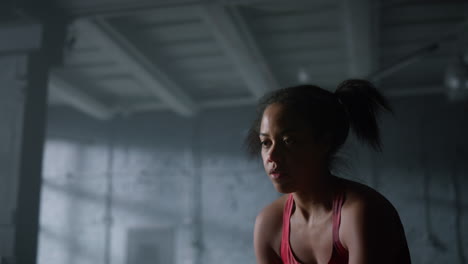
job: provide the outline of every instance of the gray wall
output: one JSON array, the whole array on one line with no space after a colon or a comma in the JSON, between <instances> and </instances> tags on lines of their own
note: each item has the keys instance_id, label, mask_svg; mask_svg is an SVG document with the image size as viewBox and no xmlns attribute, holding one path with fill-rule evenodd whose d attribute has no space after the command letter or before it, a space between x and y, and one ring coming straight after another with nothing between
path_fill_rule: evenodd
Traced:
<instances>
[{"instance_id":1,"label":"gray wall","mask_svg":"<svg viewBox=\"0 0 468 264\"><path fill-rule=\"evenodd\" d=\"M109 122L96 122L65 108L53 108L50 113L44 167L44 182L42 196L39 260L40 264L77 263L126 263L137 252L145 252L162 263L197 263L197 258L203 263L254 263L252 233L255 216L262 207L278 196L263 171L259 160L248 161L242 149L242 139L253 117L253 108L229 109L203 113L195 119L185 119L169 113L143 114L129 118L122 118ZM468 198L463 189L467 182L467 162L468 140L462 136L468 134L468 124L464 114L468 112L466 104L449 104L439 96L419 99L409 98L392 100L396 110L396 116L383 115L384 153L374 153L359 145L352 138L343 153L349 166L340 166L338 172L345 177L369 184L383 193L398 209L404 225L414 263L461 263L457 243L457 220L461 227L461 238L468 236L467 216ZM467 255L468 241L464 239L461 246Z\"/></svg>"}]
</instances>

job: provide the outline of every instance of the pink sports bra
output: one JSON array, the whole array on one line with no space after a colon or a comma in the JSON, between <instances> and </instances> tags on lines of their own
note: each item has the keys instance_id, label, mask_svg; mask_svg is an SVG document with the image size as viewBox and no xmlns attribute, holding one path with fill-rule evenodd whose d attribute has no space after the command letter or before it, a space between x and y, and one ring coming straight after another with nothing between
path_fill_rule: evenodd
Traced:
<instances>
[{"instance_id":1,"label":"pink sports bra","mask_svg":"<svg viewBox=\"0 0 468 264\"><path fill-rule=\"evenodd\" d=\"M331 258L328 263L331 264L348 264L348 251L344 248L339 239L339 230L341 219L341 209L344 203L345 199L344 192L340 192L335 198L333 202L333 213L332 217L333 231L333 247L332 254ZM293 196L294 195L290 194L286 202L283 212L283 228L282 235L280 252L280 256L284 264L303 264L295 258L291 249L289 241L290 231L290 219L294 206L294 201Z\"/></svg>"}]
</instances>

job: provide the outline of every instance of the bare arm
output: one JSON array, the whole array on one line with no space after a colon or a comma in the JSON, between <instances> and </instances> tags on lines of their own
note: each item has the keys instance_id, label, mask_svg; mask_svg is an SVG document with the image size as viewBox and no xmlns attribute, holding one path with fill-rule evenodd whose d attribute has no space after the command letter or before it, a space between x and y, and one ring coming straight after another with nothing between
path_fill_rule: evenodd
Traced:
<instances>
[{"instance_id":1,"label":"bare arm","mask_svg":"<svg viewBox=\"0 0 468 264\"><path fill-rule=\"evenodd\" d=\"M282 264L282 261L274 250L272 246L272 235L276 230L272 230L272 226L269 222L264 211L257 216L255 224L254 235L254 246L257 264Z\"/></svg>"},{"instance_id":2,"label":"bare arm","mask_svg":"<svg viewBox=\"0 0 468 264\"><path fill-rule=\"evenodd\" d=\"M256 218L254 232L254 246L257 264L282 264L283 262L279 256L282 228L283 208L288 195L284 195L262 210Z\"/></svg>"}]
</instances>

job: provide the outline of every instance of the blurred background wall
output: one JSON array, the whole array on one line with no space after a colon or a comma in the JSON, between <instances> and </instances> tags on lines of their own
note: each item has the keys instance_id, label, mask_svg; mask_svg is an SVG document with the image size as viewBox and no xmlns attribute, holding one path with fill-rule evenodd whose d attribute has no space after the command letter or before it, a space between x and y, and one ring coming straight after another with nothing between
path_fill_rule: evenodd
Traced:
<instances>
[{"instance_id":1,"label":"blurred background wall","mask_svg":"<svg viewBox=\"0 0 468 264\"><path fill-rule=\"evenodd\" d=\"M144 263L152 258L171 258L174 263L194 263L199 253L203 263L253 263L252 234L254 219L259 210L277 196L261 167L261 160L248 160L242 148L244 134L252 118L253 108L233 109L204 113L195 121L178 117L172 114L146 114L131 118L118 119L104 125L78 113L64 109L50 114L44 166L44 179L42 205L40 263L102 263L109 256L111 263L129 263L130 250L141 250L135 258ZM342 154L346 163L339 166L337 173L344 177L368 184L380 191L395 205L403 221L414 263L460 262L460 254L466 254L467 243L466 204L468 199L464 190L467 183L467 153L468 141L464 136L468 131L465 114L467 110L466 104L452 104L435 95L423 99L413 98L394 99L395 115L385 115L382 120L384 150L380 154L361 146L352 138ZM168 240L172 246L168 252L164 248ZM132 235L140 231L142 235L132 240ZM113 201L108 204L109 194ZM109 216L112 224L106 222ZM166 232L170 235L158 235Z\"/></svg>"},{"instance_id":2,"label":"blurred background wall","mask_svg":"<svg viewBox=\"0 0 468 264\"><path fill-rule=\"evenodd\" d=\"M404 225L413 263L467 263L468 249L467 193L468 136L468 59L467 24L468 4L464 1L381 0L377 1L279 1L275 0L231 1L83 1L48 1L48 6L11 4L0 13L0 79L3 84L0 92L0 145L0 200L5 206L0 211L0 254L4 263L78 264L85 263L119 264L174 263L255 263L252 241L254 220L260 210L278 196L263 170L260 159L248 159L242 142L255 115L255 102L264 92L301 83L312 83L332 91L341 80L354 77L370 79L389 99L396 113L382 115L383 153L374 152L350 137L342 153L344 162L337 167L337 175L367 184L384 194L397 208ZM21 255L32 256L26 261L19 261ZM46 12L54 6L55 14Z\"/></svg>"}]
</instances>

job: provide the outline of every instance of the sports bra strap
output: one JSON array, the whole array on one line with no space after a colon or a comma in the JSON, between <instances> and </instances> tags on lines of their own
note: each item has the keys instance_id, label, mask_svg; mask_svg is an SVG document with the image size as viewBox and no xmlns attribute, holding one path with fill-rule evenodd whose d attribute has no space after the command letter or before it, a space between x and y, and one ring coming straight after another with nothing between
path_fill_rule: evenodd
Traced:
<instances>
[{"instance_id":1,"label":"sports bra strap","mask_svg":"<svg viewBox=\"0 0 468 264\"><path fill-rule=\"evenodd\" d=\"M345 194L342 190L334 200L333 203L333 243L334 245L341 254L347 254L347 251L343 246L340 240L339 236L339 232L341 221L341 210L343 205L345 201Z\"/></svg>"}]
</instances>

